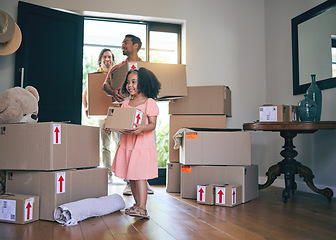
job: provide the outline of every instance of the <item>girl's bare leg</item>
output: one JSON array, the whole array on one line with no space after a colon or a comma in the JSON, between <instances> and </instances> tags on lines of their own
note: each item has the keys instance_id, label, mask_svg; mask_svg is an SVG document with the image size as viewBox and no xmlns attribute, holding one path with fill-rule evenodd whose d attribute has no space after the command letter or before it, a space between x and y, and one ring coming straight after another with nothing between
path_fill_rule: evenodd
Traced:
<instances>
[{"instance_id":1,"label":"girl's bare leg","mask_svg":"<svg viewBox=\"0 0 336 240\"><path fill-rule=\"evenodd\" d=\"M131 189L135 202L135 203L138 207L140 203L139 194L139 193L137 185L137 181L135 180L130 180L130 185Z\"/></svg>"},{"instance_id":2,"label":"girl's bare leg","mask_svg":"<svg viewBox=\"0 0 336 240\"><path fill-rule=\"evenodd\" d=\"M137 194L138 198L139 201L137 202L139 207L143 209L146 209L147 197L147 181L145 180L138 180L136 181L136 185L138 196Z\"/></svg>"}]
</instances>

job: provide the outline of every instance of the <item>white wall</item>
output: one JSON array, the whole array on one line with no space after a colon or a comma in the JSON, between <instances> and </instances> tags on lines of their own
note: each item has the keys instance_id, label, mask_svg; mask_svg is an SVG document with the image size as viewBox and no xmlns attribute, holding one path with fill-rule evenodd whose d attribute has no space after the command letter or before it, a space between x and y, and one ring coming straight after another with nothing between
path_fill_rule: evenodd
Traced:
<instances>
[{"instance_id":1,"label":"white wall","mask_svg":"<svg viewBox=\"0 0 336 240\"><path fill-rule=\"evenodd\" d=\"M79 11L91 11L156 17L185 20L186 24L185 28L187 76L189 86L228 84L232 91L232 118L228 119L228 128L242 128L243 122L251 122L258 119L257 110L258 106L265 103L284 104L297 104L303 96L292 96L291 42L290 19L323 1L291 0L173 0L168 1L148 0L139 1L131 0L124 3L114 0L83 1L79 0L30 0L26 2L44 6ZM310 136L300 136L295 139L300 156L308 157L305 162L315 173L315 183L322 185L335 186L335 179L325 174L331 172L329 165L335 166L336 162L332 164L332 156L336 156L336 151L326 151L326 144L318 144L322 141L335 141L335 132L323 133L322 131ZM269 166L281 160L279 153L283 144L282 139L275 133L252 132L252 158L254 163L259 165L259 176L264 176ZM14 56L0 56L0 94L13 85L14 71ZM332 103L335 102L334 90L324 90L323 95L323 101L322 120L335 120L336 113ZM16 20L17 10L17 0L1 0L1 9L9 12ZM326 158L315 161L313 157L323 153ZM305 150L313 150L302 153L303 145Z\"/></svg>"},{"instance_id":2,"label":"white wall","mask_svg":"<svg viewBox=\"0 0 336 240\"><path fill-rule=\"evenodd\" d=\"M312 8L325 1L322 0L284 0L280 1L276 0L265 0L265 17L266 67L266 102L276 104L296 104L303 99L303 95L294 96L292 92L292 70L291 19ZM336 192L336 178L333 169L336 169L336 152L335 148L336 138L336 130L329 131L325 130L321 130L313 134L302 134L294 139L294 144L299 154L296 159L312 169L315 176L314 181L315 185L320 188L327 186L331 188ZM265 151L265 164L261 164L259 169L266 170L271 163L282 160L279 154L280 148L283 144L283 140L273 132L267 135L267 144L263 150ZM335 109L336 98L335 89L322 90L323 99L321 120L326 121L332 121L336 119L336 107ZM299 176L296 177L299 189L311 192ZM283 187L283 182L279 182L278 185ZM259 177L263 174L259 172Z\"/></svg>"}]
</instances>

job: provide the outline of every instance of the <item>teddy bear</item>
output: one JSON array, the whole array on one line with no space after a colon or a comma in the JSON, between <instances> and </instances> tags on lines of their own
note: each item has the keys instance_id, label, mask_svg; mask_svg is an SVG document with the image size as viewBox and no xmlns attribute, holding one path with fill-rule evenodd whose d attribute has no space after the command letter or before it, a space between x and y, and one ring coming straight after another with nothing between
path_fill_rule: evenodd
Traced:
<instances>
[{"instance_id":1,"label":"teddy bear","mask_svg":"<svg viewBox=\"0 0 336 240\"><path fill-rule=\"evenodd\" d=\"M0 123L36 123L38 120L38 107L39 95L37 89L31 86L27 86L26 88L18 87L11 88L5 91L0 98Z\"/></svg>"}]
</instances>

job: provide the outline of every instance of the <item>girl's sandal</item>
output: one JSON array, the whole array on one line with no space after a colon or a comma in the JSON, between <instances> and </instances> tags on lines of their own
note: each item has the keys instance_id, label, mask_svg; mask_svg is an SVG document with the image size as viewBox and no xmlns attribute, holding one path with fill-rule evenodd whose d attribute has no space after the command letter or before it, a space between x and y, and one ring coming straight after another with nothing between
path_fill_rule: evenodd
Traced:
<instances>
[{"instance_id":1,"label":"girl's sandal","mask_svg":"<svg viewBox=\"0 0 336 240\"><path fill-rule=\"evenodd\" d=\"M125 214L130 215L128 214L134 213L135 213L135 212L138 207L135 203L133 206L125 209Z\"/></svg>"},{"instance_id":2,"label":"girl's sandal","mask_svg":"<svg viewBox=\"0 0 336 240\"><path fill-rule=\"evenodd\" d=\"M131 213L129 214L130 216L139 217L146 219L150 219L150 217L147 212L148 211L142 208L138 207L136 208L134 213Z\"/></svg>"}]
</instances>

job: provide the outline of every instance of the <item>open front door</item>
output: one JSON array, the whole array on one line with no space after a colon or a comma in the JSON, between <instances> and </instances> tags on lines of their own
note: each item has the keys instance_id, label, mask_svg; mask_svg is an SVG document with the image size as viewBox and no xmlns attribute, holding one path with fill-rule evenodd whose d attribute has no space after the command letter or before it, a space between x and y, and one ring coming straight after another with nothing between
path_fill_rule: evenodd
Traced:
<instances>
[{"instance_id":1,"label":"open front door","mask_svg":"<svg viewBox=\"0 0 336 240\"><path fill-rule=\"evenodd\" d=\"M52 9L22 2L18 2L18 24L22 32L22 42L20 47L16 53L16 62L15 85L24 87L30 85L35 87L38 91L40 96L39 109L39 122L51 122L49 121L62 122L66 121L77 124L81 124L81 110L82 76L83 40L84 17L78 15Z\"/></svg>"}]
</instances>

